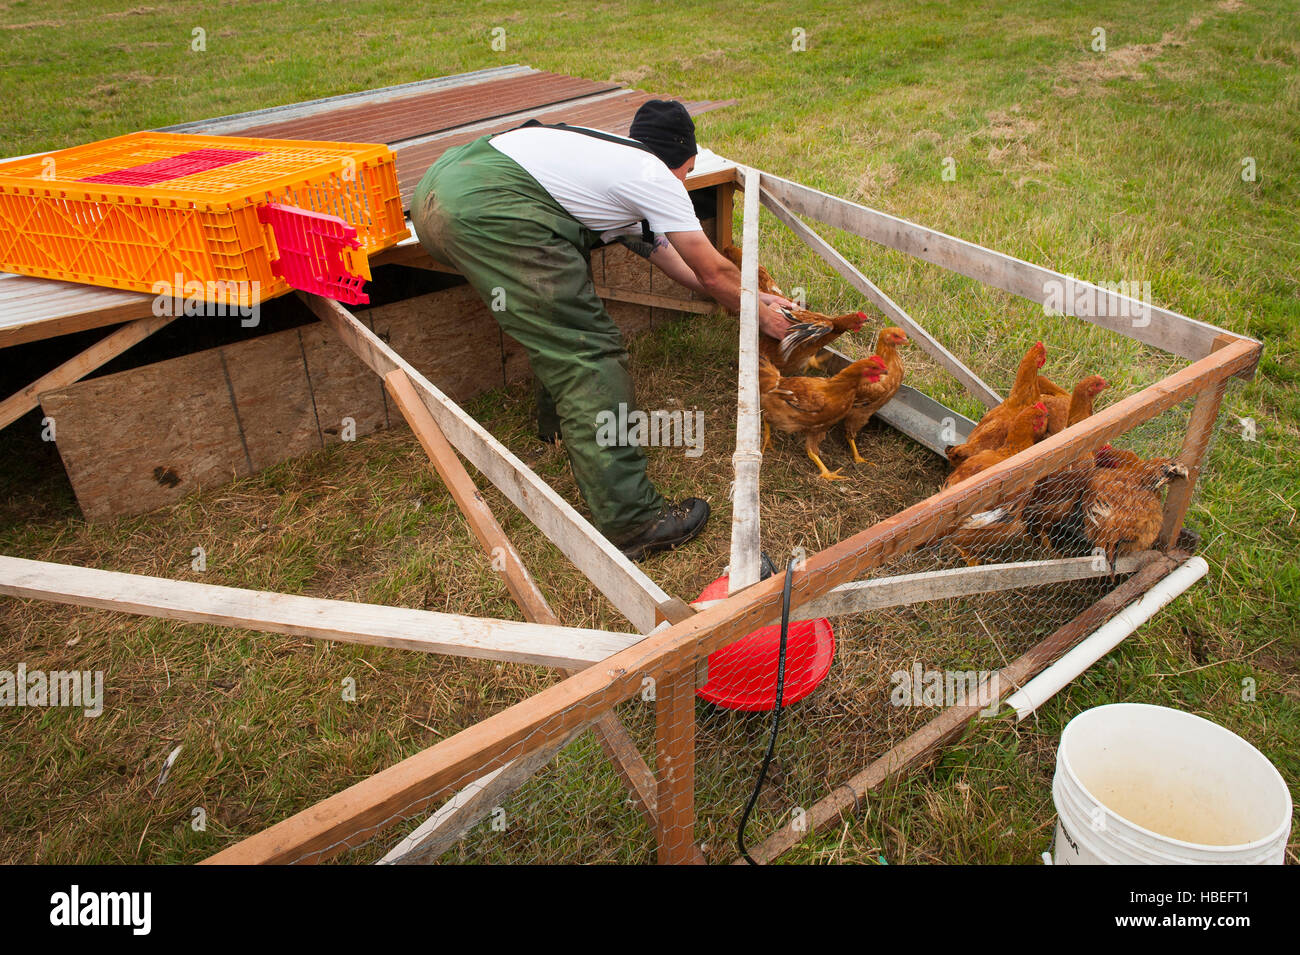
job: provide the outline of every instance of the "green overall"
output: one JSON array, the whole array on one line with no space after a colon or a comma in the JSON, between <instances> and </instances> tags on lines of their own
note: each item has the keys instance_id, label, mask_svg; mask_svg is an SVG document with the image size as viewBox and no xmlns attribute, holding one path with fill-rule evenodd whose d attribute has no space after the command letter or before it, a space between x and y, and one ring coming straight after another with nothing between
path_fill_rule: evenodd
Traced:
<instances>
[{"instance_id":1,"label":"green overall","mask_svg":"<svg viewBox=\"0 0 1300 955\"><path fill-rule=\"evenodd\" d=\"M418 240L434 258L456 268L478 292L502 329L524 348L537 382L540 433L561 433L575 479L596 526L618 544L654 519L665 502L647 478L645 454L637 444L597 444L598 414L636 407L623 336L606 311L591 281L589 254L600 238L576 220L522 167L490 145L486 136L445 152L420 180L412 199L411 216Z\"/></svg>"}]
</instances>

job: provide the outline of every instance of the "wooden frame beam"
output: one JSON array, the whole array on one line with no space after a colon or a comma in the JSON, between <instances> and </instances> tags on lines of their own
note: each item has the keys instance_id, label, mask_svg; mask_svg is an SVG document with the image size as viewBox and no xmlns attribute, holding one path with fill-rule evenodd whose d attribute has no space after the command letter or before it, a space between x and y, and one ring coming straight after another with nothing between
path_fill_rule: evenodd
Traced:
<instances>
[{"instance_id":1,"label":"wooden frame beam","mask_svg":"<svg viewBox=\"0 0 1300 955\"><path fill-rule=\"evenodd\" d=\"M716 303L701 299L681 299L670 296L611 286L601 283L593 283L597 295L603 300L645 305L695 314L709 314L718 309ZM391 264L460 276L459 270L434 260L416 238L412 237L377 253L370 259L372 267Z\"/></svg>"},{"instance_id":2,"label":"wooden frame beam","mask_svg":"<svg viewBox=\"0 0 1300 955\"><path fill-rule=\"evenodd\" d=\"M799 607L801 619L840 616L940 600L1008 590L1132 573L1148 562L1156 552L1150 551L1118 559L1113 569L1102 560L1090 556L1059 559L991 564L877 578L842 584ZM698 611L718 604L720 599L693 603ZM768 624L778 622L780 617L774 617Z\"/></svg>"},{"instance_id":3,"label":"wooden frame beam","mask_svg":"<svg viewBox=\"0 0 1300 955\"><path fill-rule=\"evenodd\" d=\"M1231 332L1097 285L1028 262L773 175L764 174L765 188L790 210L944 268L1043 305L1059 294L1063 312L1181 357L1198 360L1213 352L1216 338ZM1253 369L1242 369L1248 377Z\"/></svg>"},{"instance_id":4,"label":"wooden frame beam","mask_svg":"<svg viewBox=\"0 0 1300 955\"><path fill-rule=\"evenodd\" d=\"M473 827L547 765L565 748L585 732L588 727L582 727L566 736L496 769L466 786L394 847L376 864L429 864L451 849Z\"/></svg>"},{"instance_id":5,"label":"wooden frame beam","mask_svg":"<svg viewBox=\"0 0 1300 955\"><path fill-rule=\"evenodd\" d=\"M583 669L641 640L641 635L537 624L243 589L0 556L0 595L36 599L196 623L211 624L318 639L475 658Z\"/></svg>"},{"instance_id":6,"label":"wooden frame beam","mask_svg":"<svg viewBox=\"0 0 1300 955\"><path fill-rule=\"evenodd\" d=\"M467 729L211 857L213 863L263 863L327 857L354 843L395 815L426 805L468 774L481 774L532 750L600 714L639 691L643 674L681 671L772 618L779 608L783 581L778 577L765 580L581 673ZM1257 364L1259 343L1239 340L960 484L939 493L809 558L794 583L792 606L796 609L840 584L863 578L869 570L945 533L972 514L1029 487L1040 478L1077 459L1137 425Z\"/></svg>"},{"instance_id":7,"label":"wooden frame beam","mask_svg":"<svg viewBox=\"0 0 1300 955\"><path fill-rule=\"evenodd\" d=\"M406 374L402 369L395 369L384 376L385 388L409 426L464 517L483 550L494 561L513 600L530 623L559 624L513 544L500 525Z\"/></svg>"},{"instance_id":8,"label":"wooden frame beam","mask_svg":"<svg viewBox=\"0 0 1300 955\"><path fill-rule=\"evenodd\" d=\"M778 199L765 189L762 197L765 205L801 239L853 286L881 310L889 320L903 328L921 348L964 385L970 393L988 407L994 407L1003 399L977 375L963 363L827 242L798 218Z\"/></svg>"},{"instance_id":9,"label":"wooden frame beam","mask_svg":"<svg viewBox=\"0 0 1300 955\"><path fill-rule=\"evenodd\" d=\"M85 350L14 394L0 403L0 429L6 427L39 405L39 395L46 391L64 387L79 380L175 320L176 316L167 315L141 318L121 326Z\"/></svg>"},{"instance_id":10,"label":"wooden frame beam","mask_svg":"<svg viewBox=\"0 0 1300 955\"><path fill-rule=\"evenodd\" d=\"M672 598L654 582L507 448L339 303L308 293L299 292L300 299L381 377L398 368L404 371L448 440L565 554L640 632L650 632L664 617L659 608Z\"/></svg>"},{"instance_id":11,"label":"wooden frame beam","mask_svg":"<svg viewBox=\"0 0 1300 955\"><path fill-rule=\"evenodd\" d=\"M700 315L712 314L718 307L716 303L701 299L681 299L666 295L644 292L633 289L624 289L597 283L594 286L596 293L602 300L636 304Z\"/></svg>"},{"instance_id":12,"label":"wooden frame beam","mask_svg":"<svg viewBox=\"0 0 1300 955\"><path fill-rule=\"evenodd\" d=\"M406 373L397 368L384 377L386 387L466 519L484 551L501 565L500 570L513 600L529 622L551 626L560 625L540 589L424 403ZM464 806L451 812L446 805L430 821L437 822L412 843L410 852L419 847L426 858L433 844L452 829L458 833L474 823L465 819L479 810L486 798L501 799L522 785L574 737L569 737L561 744L531 753L474 784L478 797L464 800ZM656 823L654 777L622 723L611 711L595 721L595 729L604 749L652 825ZM485 802L489 811L494 802Z\"/></svg>"}]
</instances>

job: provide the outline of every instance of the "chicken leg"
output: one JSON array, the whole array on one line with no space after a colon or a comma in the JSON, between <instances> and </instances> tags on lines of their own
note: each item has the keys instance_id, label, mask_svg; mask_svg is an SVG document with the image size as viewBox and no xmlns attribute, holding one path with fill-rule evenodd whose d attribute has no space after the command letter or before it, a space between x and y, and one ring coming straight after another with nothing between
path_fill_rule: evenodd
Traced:
<instances>
[{"instance_id":1,"label":"chicken leg","mask_svg":"<svg viewBox=\"0 0 1300 955\"><path fill-rule=\"evenodd\" d=\"M830 471L818 455L820 440L815 441L813 435L807 435L805 441L805 447L807 455L819 468L820 477L828 481L847 480L845 476L841 474L839 470Z\"/></svg>"},{"instance_id":2,"label":"chicken leg","mask_svg":"<svg viewBox=\"0 0 1300 955\"><path fill-rule=\"evenodd\" d=\"M855 437L849 437L848 442L853 454L853 459L856 463L863 464L869 463L868 460L861 456L856 444Z\"/></svg>"}]
</instances>

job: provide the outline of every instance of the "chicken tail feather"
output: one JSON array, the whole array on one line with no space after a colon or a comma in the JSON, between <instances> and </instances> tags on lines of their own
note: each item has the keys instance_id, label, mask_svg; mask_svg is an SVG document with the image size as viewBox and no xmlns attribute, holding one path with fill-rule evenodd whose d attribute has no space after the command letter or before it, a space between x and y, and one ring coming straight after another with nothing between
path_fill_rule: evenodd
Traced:
<instances>
[{"instance_id":1,"label":"chicken tail feather","mask_svg":"<svg viewBox=\"0 0 1300 955\"><path fill-rule=\"evenodd\" d=\"M783 361L788 360L792 352L798 347L815 342L826 336L828 329L826 325L815 323L797 323L789 326L786 334L780 344L780 355Z\"/></svg>"}]
</instances>

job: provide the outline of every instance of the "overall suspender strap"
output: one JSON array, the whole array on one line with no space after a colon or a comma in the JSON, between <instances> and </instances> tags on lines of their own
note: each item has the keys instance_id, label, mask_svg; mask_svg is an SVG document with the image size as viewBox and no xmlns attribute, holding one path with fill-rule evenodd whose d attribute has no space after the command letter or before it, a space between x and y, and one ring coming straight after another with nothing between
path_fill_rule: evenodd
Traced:
<instances>
[{"instance_id":1,"label":"overall suspender strap","mask_svg":"<svg viewBox=\"0 0 1300 955\"><path fill-rule=\"evenodd\" d=\"M563 123L545 124L534 118L530 119L518 126L502 132L512 132L516 130L528 128L542 128L566 131L588 136L617 144L639 149L655 157L659 158L649 147L635 140L624 138L600 131L571 126ZM654 243L654 234L649 226L648 220L643 219L640 223L642 232L642 241L650 244Z\"/></svg>"},{"instance_id":2,"label":"overall suspender strap","mask_svg":"<svg viewBox=\"0 0 1300 955\"><path fill-rule=\"evenodd\" d=\"M568 131L639 149L652 155L656 155L648 146L633 139L621 137L601 131L572 126L564 123L545 124L536 119L530 119L522 124L504 132L511 132L519 129L530 128L542 128Z\"/></svg>"}]
</instances>

